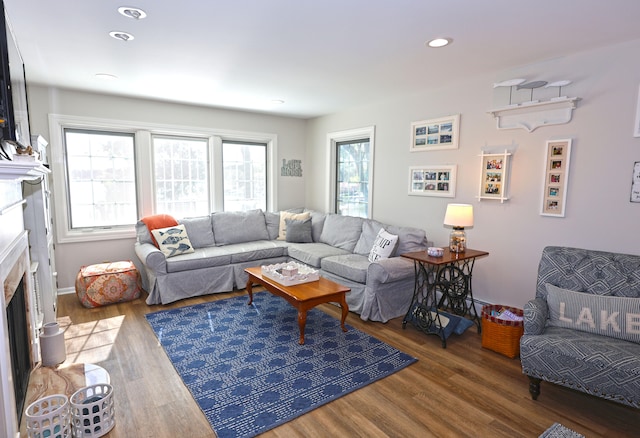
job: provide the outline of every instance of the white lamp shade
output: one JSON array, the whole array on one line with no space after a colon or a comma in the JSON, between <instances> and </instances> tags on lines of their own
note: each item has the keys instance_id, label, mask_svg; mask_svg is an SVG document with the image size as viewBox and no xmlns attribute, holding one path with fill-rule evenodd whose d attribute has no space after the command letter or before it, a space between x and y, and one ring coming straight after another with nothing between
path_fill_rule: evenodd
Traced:
<instances>
[{"instance_id":1,"label":"white lamp shade","mask_svg":"<svg viewBox=\"0 0 640 438\"><path fill-rule=\"evenodd\" d=\"M473 226L473 206L469 204L449 204L448 203L444 220L444 225L447 225L457 227L469 227Z\"/></svg>"}]
</instances>

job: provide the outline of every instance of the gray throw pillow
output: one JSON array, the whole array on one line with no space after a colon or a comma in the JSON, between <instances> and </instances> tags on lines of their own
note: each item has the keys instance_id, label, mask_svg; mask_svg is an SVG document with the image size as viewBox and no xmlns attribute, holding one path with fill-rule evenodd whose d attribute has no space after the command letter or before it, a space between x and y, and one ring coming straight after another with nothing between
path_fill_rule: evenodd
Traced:
<instances>
[{"instance_id":1,"label":"gray throw pillow","mask_svg":"<svg viewBox=\"0 0 640 438\"><path fill-rule=\"evenodd\" d=\"M286 227L286 241L294 243L309 243L313 242L312 233L312 224L311 217L302 220L296 219L285 219Z\"/></svg>"}]
</instances>

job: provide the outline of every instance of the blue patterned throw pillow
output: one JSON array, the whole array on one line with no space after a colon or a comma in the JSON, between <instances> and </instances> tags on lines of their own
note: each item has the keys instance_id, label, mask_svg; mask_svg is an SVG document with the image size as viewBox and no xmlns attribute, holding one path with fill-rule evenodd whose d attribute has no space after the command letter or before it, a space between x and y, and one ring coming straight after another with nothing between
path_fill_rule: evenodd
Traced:
<instances>
[{"instance_id":1,"label":"blue patterned throw pillow","mask_svg":"<svg viewBox=\"0 0 640 438\"><path fill-rule=\"evenodd\" d=\"M640 344L640 299L614 296L604 296L572 291L560 288L551 284L547 283L547 304L549 308L549 325L574 329L625 340Z\"/></svg>"},{"instance_id":2,"label":"blue patterned throw pillow","mask_svg":"<svg viewBox=\"0 0 640 438\"><path fill-rule=\"evenodd\" d=\"M159 249L164 253L167 258L182 254L193 253L194 249L189 239L184 225L181 225L158 229L152 230L152 233L158 243Z\"/></svg>"}]
</instances>

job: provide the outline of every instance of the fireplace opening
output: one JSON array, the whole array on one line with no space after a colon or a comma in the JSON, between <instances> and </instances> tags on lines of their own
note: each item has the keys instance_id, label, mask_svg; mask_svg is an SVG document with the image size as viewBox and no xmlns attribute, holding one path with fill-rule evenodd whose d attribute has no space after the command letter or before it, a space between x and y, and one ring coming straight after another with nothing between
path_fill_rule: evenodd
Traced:
<instances>
[{"instance_id":1,"label":"fireplace opening","mask_svg":"<svg viewBox=\"0 0 640 438\"><path fill-rule=\"evenodd\" d=\"M20 282L12 298L6 308L12 370L12 374L14 381L14 389L16 404L18 415L18 421L20 423L25 401L31 368L29 342L29 337L24 284L24 277Z\"/></svg>"}]
</instances>

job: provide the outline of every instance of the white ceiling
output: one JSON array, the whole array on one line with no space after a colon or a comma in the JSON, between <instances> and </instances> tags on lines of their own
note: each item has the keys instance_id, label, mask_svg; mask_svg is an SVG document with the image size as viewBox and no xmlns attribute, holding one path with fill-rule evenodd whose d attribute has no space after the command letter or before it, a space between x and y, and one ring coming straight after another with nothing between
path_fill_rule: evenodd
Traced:
<instances>
[{"instance_id":1,"label":"white ceiling","mask_svg":"<svg viewBox=\"0 0 640 438\"><path fill-rule=\"evenodd\" d=\"M640 1L636 0L293 0L54 0L3 0L25 63L27 82L97 92L254 111L308 118L378 101L432 87L448 85L471 75L489 74L591 48L640 38ZM141 7L149 16L138 21L119 15L118 6ZM439 49L427 49L423 42L437 36L453 37L453 45ZM116 41L107 34L115 30L134 34L134 41ZM96 73L114 74L120 79L108 82L95 78ZM273 106L272 99L282 99L286 103Z\"/></svg>"}]
</instances>

